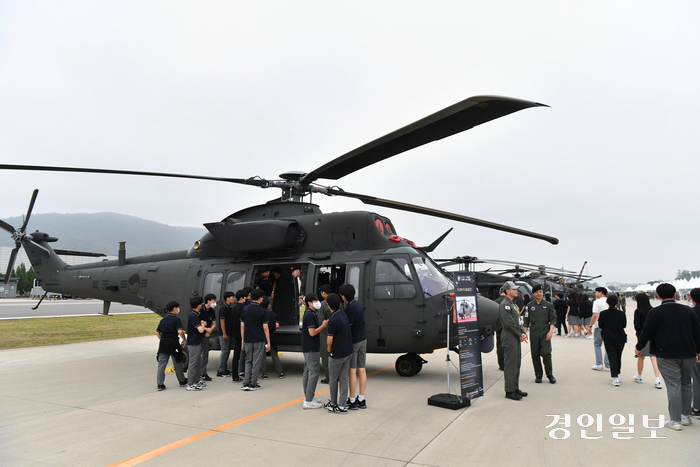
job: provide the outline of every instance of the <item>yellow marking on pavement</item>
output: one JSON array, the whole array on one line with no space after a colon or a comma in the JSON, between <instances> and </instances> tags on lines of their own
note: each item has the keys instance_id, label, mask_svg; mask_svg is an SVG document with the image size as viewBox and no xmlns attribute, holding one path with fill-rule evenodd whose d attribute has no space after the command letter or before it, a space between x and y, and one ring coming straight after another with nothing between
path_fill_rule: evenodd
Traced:
<instances>
[{"instance_id":1,"label":"yellow marking on pavement","mask_svg":"<svg viewBox=\"0 0 700 467\"><path fill-rule=\"evenodd\" d=\"M241 424L301 402L305 398L301 397L262 411L236 420L220 426L194 435L155 449L131 458L110 465L107 467L131 467L192 442ZM394 367L394 364L368 374L367 376L371 376ZM314 393L318 395L331 391L329 388Z\"/></svg>"}]
</instances>

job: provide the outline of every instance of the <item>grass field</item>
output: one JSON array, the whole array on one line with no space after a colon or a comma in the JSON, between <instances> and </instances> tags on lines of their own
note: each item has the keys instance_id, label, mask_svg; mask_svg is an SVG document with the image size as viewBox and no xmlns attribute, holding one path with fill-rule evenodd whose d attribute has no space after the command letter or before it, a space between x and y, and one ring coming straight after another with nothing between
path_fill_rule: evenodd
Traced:
<instances>
[{"instance_id":1,"label":"grass field","mask_svg":"<svg viewBox=\"0 0 700 467\"><path fill-rule=\"evenodd\" d=\"M155 330L161 318L154 313L143 314L105 315L94 316L42 318L0 321L0 349L7 349L79 342L151 335L155 336Z\"/></svg>"}]
</instances>

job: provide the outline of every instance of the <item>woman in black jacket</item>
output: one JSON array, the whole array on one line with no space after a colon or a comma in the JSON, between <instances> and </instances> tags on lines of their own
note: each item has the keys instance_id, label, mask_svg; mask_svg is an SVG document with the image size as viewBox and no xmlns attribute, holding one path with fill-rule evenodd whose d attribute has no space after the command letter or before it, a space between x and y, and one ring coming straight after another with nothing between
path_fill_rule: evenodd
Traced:
<instances>
[{"instance_id":1,"label":"woman in black jacket","mask_svg":"<svg viewBox=\"0 0 700 467\"><path fill-rule=\"evenodd\" d=\"M592 304L590 300L588 295L584 293L581 298L581 302L579 311L579 315L582 320L582 334L586 333L589 340L593 334L592 333L591 324L590 326L592 315Z\"/></svg>"},{"instance_id":2,"label":"woman in black jacket","mask_svg":"<svg viewBox=\"0 0 700 467\"><path fill-rule=\"evenodd\" d=\"M613 386L619 386L620 382L619 375L621 367L621 362L622 354L627 338L625 330L627 322L625 313L616 308L618 301L617 296L613 294L607 297L606 302L610 307L606 310L602 311L598 319L602 334L605 349L610 361L610 368Z\"/></svg>"},{"instance_id":3,"label":"woman in black jacket","mask_svg":"<svg viewBox=\"0 0 700 467\"><path fill-rule=\"evenodd\" d=\"M649 311L653 308L650 302L649 296L643 293L640 293L635 296L636 308L634 315L634 326L637 339L641 333ZM650 357L654 373L656 377L654 387L658 389L662 388L661 380L656 357L650 353L650 343L648 341L637 361L637 373L634 377L634 381L638 383L642 383L642 379L641 375L643 370L645 357Z\"/></svg>"},{"instance_id":4,"label":"woman in black jacket","mask_svg":"<svg viewBox=\"0 0 700 467\"><path fill-rule=\"evenodd\" d=\"M578 337L580 332L581 326L580 327L581 322L579 318L579 308L581 297L579 292L575 292L570 295L569 304L569 311L567 315L569 326L569 332L565 337Z\"/></svg>"}]
</instances>

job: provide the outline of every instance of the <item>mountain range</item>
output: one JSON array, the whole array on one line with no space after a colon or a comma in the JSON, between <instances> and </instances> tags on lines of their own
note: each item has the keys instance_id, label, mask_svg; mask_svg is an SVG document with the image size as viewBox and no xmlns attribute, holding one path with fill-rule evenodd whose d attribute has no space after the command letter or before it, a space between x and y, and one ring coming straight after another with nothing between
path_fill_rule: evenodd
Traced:
<instances>
[{"instance_id":1,"label":"mountain range","mask_svg":"<svg viewBox=\"0 0 700 467\"><path fill-rule=\"evenodd\" d=\"M175 227L132 216L108 212L101 213L63 214L53 213L32 215L26 231L31 232L38 230L59 239L56 243L51 243L52 248L105 254L111 256L117 256L120 241L126 241L127 257L187 249L206 232L206 228L186 227ZM0 230L0 246L15 247L9 234ZM3 219L17 229L22 223L22 216Z\"/></svg>"}]
</instances>

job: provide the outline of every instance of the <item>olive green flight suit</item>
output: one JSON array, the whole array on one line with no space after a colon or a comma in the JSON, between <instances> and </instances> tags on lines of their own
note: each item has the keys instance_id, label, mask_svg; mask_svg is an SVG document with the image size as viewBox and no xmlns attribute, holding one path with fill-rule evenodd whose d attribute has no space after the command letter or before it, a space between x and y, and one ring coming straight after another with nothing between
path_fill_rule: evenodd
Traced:
<instances>
[{"instance_id":1,"label":"olive green flight suit","mask_svg":"<svg viewBox=\"0 0 700 467\"><path fill-rule=\"evenodd\" d=\"M501 334L504 353L504 380L506 392L514 392L519 390L519 381L521 361L521 348L520 337L525 332L520 322L520 315L517 306L506 296L499 306L499 312L500 318L503 328Z\"/></svg>"},{"instance_id":2,"label":"olive green flight suit","mask_svg":"<svg viewBox=\"0 0 700 467\"><path fill-rule=\"evenodd\" d=\"M503 371L504 367L504 351L502 345L502 327L500 327L495 331L496 337L496 344L497 358L499 370ZM500 304L506 296L500 296L494 301L500 305Z\"/></svg>"},{"instance_id":3,"label":"olive green flight suit","mask_svg":"<svg viewBox=\"0 0 700 467\"><path fill-rule=\"evenodd\" d=\"M531 354L536 378L542 378L543 374L542 365L543 361L545 372L548 377L552 376L552 349L551 340L547 342L546 337L552 326L556 324L556 314L553 305L548 301L543 299L538 305L535 299L531 301L526 305L523 315L524 326L530 329L530 338Z\"/></svg>"}]
</instances>

